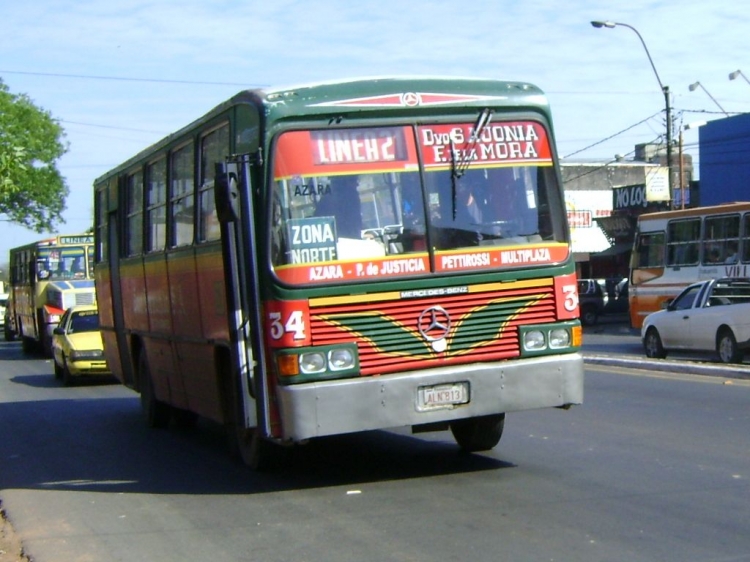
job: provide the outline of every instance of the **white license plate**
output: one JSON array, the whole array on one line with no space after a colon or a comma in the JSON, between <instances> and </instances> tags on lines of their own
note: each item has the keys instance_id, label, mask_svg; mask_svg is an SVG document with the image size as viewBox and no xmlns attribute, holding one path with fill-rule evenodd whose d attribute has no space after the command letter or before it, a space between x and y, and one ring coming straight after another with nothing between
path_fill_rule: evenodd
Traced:
<instances>
[{"instance_id":1,"label":"white license plate","mask_svg":"<svg viewBox=\"0 0 750 562\"><path fill-rule=\"evenodd\" d=\"M451 408L461 404L465 404L469 402L469 382L457 382L455 383L418 387L417 404L417 411L424 411L445 408Z\"/></svg>"}]
</instances>

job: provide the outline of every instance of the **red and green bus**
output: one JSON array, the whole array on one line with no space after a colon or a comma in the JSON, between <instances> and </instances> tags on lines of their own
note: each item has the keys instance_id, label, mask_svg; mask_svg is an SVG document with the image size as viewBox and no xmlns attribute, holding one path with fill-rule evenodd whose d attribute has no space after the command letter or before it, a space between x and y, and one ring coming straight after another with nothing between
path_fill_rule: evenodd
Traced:
<instances>
[{"instance_id":1,"label":"red and green bus","mask_svg":"<svg viewBox=\"0 0 750 562\"><path fill-rule=\"evenodd\" d=\"M250 465L262 465L279 444L301 443L311 438L377 429L451 430L459 446L467 451L491 450L501 439L506 413L546 407L566 408L582 402L584 378L576 281L550 113L545 94L532 84L492 80L394 78L340 81L280 89L243 91L98 179L95 184L96 285L107 361L121 381L139 392L145 419L151 427L208 418L226 426L232 450Z\"/></svg>"}]
</instances>

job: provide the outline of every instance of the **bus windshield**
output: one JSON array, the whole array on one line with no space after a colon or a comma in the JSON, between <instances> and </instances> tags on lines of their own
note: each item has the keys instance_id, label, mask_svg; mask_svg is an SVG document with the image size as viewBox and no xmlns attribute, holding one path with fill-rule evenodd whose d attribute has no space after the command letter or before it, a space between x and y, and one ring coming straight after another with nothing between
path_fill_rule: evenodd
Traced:
<instances>
[{"instance_id":1,"label":"bus windshield","mask_svg":"<svg viewBox=\"0 0 750 562\"><path fill-rule=\"evenodd\" d=\"M37 258L37 275L39 279L46 280L60 280L83 279L92 277L90 269L86 264L87 253L87 248L82 246L69 246L71 247L48 248L41 248L38 253Z\"/></svg>"},{"instance_id":2,"label":"bus windshield","mask_svg":"<svg viewBox=\"0 0 750 562\"><path fill-rule=\"evenodd\" d=\"M560 215L561 203L555 198L558 188L544 129L539 123L501 124L467 143L473 131L470 124L337 130L333 132L297 131L281 134L275 153L271 230L271 260L277 275L286 282L351 280L394 275L422 275L437 271L524 266L561 261L567 257L566 233L562 223L555 224L552 217ZM530 253L532 262L518 257L519 246L538 246L540 251ZM324 266L322 278L306 273ZM495 142L497 138L515 135L516 141ZM501 253L500 248L513 248L509 258ZM330 268L331 264L354 262L349 266Z\"/></svg>"}]
</instances>

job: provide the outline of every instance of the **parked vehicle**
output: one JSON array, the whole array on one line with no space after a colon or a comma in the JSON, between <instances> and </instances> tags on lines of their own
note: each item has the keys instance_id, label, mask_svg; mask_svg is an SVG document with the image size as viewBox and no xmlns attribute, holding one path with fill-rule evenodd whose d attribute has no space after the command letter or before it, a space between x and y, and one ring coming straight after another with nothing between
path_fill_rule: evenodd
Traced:
<instances>
[{"instance_id":1,"label":"parked vehicle","mask_svg":"<svg viewBox=\"0 0 750 562\"><path fill-rule=\"evenodd\" d=\"M599 316L603 313L606 305L606 295L600 283L594 279L580 279L578 282L578 287L580 314L580 318L583 325L588 326L596 324Z\"/></svg>"},{"instance_id":2,"label":"parked vehicle","mask_svg":"<svg viewBox=\"0 0 750 562\"><path fill-rule=\"evenodd\" d=\"M58 327L54 329L52 339L52 349L55 377L60 378L67 387L75 377L94 375L98 376L102 375L107 376L112 374L103 355L103 345L99 325L99 314L96 306L88 305L70 307L64 314Z\"/></svg>"},{"instance_id":3,"label":"parked vehicle","mask_svg":"<svg viewBox=\"0 0 750 562\"><path fill-rule=\"evenodd\" d=\"M649 314L644 321L641 334L646 356L653 358L665 358L669 350L716 351L723 363L737 363L742 361L745 352L750 346L750 278L719 278L695 283L688 286L662 310Z\"/></svg>"},{"instance_id":4,"label":"parked vehicle","mask_svg":"<svg viewBox=\"0 0 750 562\"><path fill-rule=\"evenodd\" d=\"M1 321L4 328L5 323L6 311L8 300L9 295L6 293L0 293L0 323Z\"/></svg>"}]
</instances>

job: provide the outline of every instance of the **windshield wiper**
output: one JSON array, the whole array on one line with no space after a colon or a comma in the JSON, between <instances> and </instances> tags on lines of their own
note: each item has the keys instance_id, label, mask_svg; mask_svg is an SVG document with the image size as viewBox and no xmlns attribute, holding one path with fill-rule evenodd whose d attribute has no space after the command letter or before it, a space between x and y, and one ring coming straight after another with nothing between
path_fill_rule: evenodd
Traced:
<instances>
[{"instance_id":1,"label":"windshield wiper","mask_svg":"<svg viewBox=\"0 0 750 562\"><path fill-rule=\"evenodd\" d=\"M482 132L490 123L492 119L493 111L489 108L484 108L480 114L474 126L472 133L460 149L457 149L452 139L450 140L451 162L451 180L453 217L454 221L456 217L456 185L457 179L461 178L468 169L472 161L471 155L474 150Z\"/></svg>"}]
</instances>

